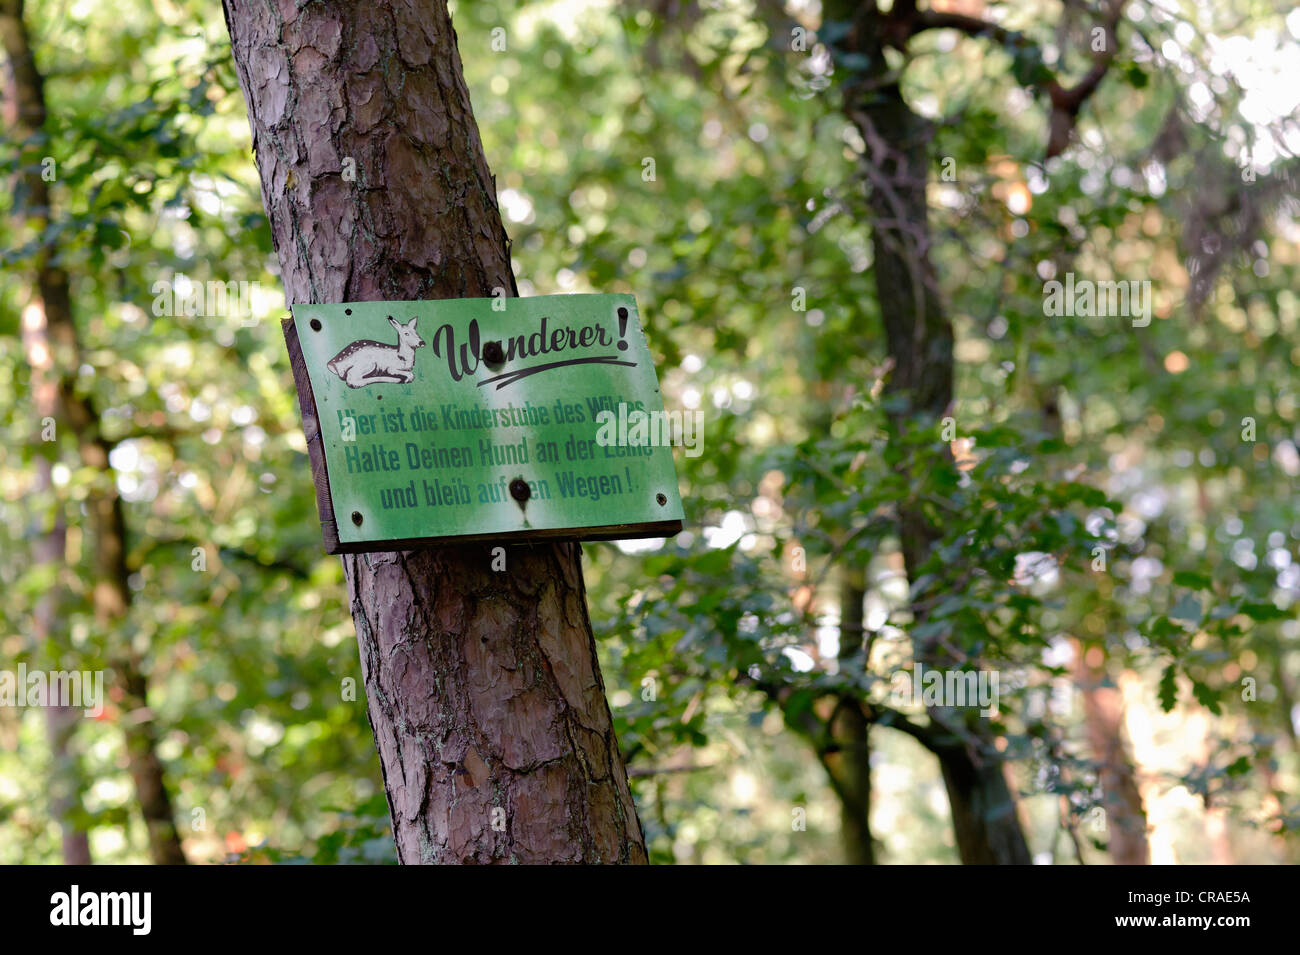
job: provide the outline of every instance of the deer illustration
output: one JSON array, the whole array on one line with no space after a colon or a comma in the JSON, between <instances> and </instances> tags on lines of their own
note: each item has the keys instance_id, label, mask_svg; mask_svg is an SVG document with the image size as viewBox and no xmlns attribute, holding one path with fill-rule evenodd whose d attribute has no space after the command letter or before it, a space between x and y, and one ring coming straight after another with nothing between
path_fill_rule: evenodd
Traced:
<instances>
[{"instance_id":1,"label":"deer illustration","mask_svg":"<svg viewBox=\"0 0 1300 955\"><path fill-rule=\"evenodd\" d=\"M326 366L350 387L357 388L380 382L407 383L414 381L415 349L426 344L417 333L415 317L407 324L398 323L390 315L387 320L398 332L398 342L396 346L369 340L354 341L342 349Z\"/></svg>"}]
</instances>

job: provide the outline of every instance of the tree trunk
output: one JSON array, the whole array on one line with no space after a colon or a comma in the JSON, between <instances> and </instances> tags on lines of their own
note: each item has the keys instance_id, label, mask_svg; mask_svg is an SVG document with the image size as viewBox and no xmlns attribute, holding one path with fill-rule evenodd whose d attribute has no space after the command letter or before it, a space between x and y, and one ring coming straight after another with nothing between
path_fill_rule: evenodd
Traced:
<instances>
[{"instance_id":1,"label":"tree trunk","mask_svg":"<svg viewBox=\"0 0 1300 955\"><path fill-rule=\"evenodd\" d=\"M578 862L645 863L646 850L608 708L586 607L579 545L565 543L509 547L507 573L492 572L489 545L453 546L343 557L374 735L380 756L399 859L402 863ZM516 295L506 236L476 125L446 4L379 0L367 4L330 0L304 5L253 0L223 0L239 78L248 106L264 197L289 303L486 297L497 287Z\"/></svg>"},{"instance_id":2,"label":"tree trunk","mask_svg":"<svg viewBox=\"0 0 1300 955\"><path fill-rule=\"evenodd\" d=\"M873 865L876 860L870 825L871 800L870 725L858 700L846 699L835 710L828 724L831 751L822 755L823 762L832 778L834 789L840 801L841 835L846 863L857 865ZM842 567L840 593L840 646L838 655L841 660L865 654L863 601L865 597L864 576L860 570Z\"/></svg>"},{"instance_id":3,"label":"tree trunk","mask_svg":"<svg viewBox=\"0 0 1300 955\"><path fill-rule=\"evenodd\" d=\"M96 621L106 632L123 624L130 602L126 561L126 527L115 476L109 463L109 446L100 433L98 414L90 400L77 391L74 380L82 359L72 308L68 274L54 260L48 245L36 254L36 273L42 329L51 359L62 422L70 426L77 439L82 464L95 470L100 477L86 499L95 551L93 598ZM156 754L156 735L146 697L148 686L128 636L109 641L110 664L122 682L122 721L128 764L148 833L151 857L156 864L184 864L185 859L175 825L161 764ZM11 71L7 108L14 139L27 144L20 162L23 197L17 205L20 221L37 232L50 220L50 194L30 142L44 130L47 115L43 79L36 66L26 27L22 0L0 0L0 34Z\"/></svg>"},{"instance_id":4,"label":"tree trunk","mask_svg":"<svg viewBox=\"0 0 1300 955\"><path fill-rule=\"evenodd\" d=\"M884 47L890 24L873 6L838 0L826 5L826 18L855 22L838 51L865 57L863 68L841 66L847 77L841 84L844 113L855 123L867 146L862 169L867 174L875 282L893 368L885 390L892 396L907 399L889 413L894 440L900 440L913 416L930 416L936 423L950 408L954 387L953 329L941 300L933 266L926 194L929 168L929 123L910 109L886 63ZM949 799L960 858L967 864L1028 864L1032 861L999 756L982 725L972 721L964 730L977 745L941 747L939 757ZM909 576L914 578L942 533L919 506L899 503L900 544ZM952 663L935 639L914 644L915 659L936 670ZM958 719L959 712L949 709L930 714L943 723Z\"/></svg>"},{"instance_id":5,"label":"tree trunk","mask_svg":"<svg viewBox=\"0 0 1300 955\"><path fill-rule=\"evenodd\" d=\"M51 814L60 827L63 862L68 865L90 865L92 861L84 818L83 800L86 784L73 738L84 712L74 706L58 705L51 699L45 711L47 738L51 753L48 793ZM61 655L55 647L61 618L57 588L52 588L40 600L34 610L33 631L36 639L51 649L46 659L57 662ZM65 559L66 547L66 524L61 513L54 515L53 525L39 537L32 548L35 564L56 566ZM42 319L40 333L31 327L37 323L25 318L23 332L29 361L41 356L36 346L44 337ZM32 389L41 419L53 415L43 407L42 393L54 394L50 383L34 381ZM48 491L52 487L51 466L45 458L39 458L37 488ZM35 379L37 366L32 364Z\"/></svg>"},{"instance_id":6,"label":"tree trunk","mask_svg":"<svg viewBox=\"0 0 1300 955\"><path fill-rule=\"evenodd\" d=\"M1147 821L1133 763L1125 749L1123 735L1124 710L1122 696L1117 686L1105 686L1107 675L1104 657L1096 663L1089 663L1088 652L1098 646L1087 648L1077 639L1074 643L1075 681L1082 695L1087 738L1098 767L1098 779L1102 789L1108 836L1107 844L1113 863L1119 865L1146 865L1151 861L1147 837Z\"/></svg>"},{"instance_id":7,"label":"tree trunk","mask_svg":"<svg viewBox=\"0 0 1300 955\"><path fill-rule=\"evenodd\" d=\"M63 861L70 865L90 865L91 861L87 832L78 820L85 788L85 781L74 744L75 733L83 713L75 707L57 705L51 701L45 712L47 737L51 752L49 787L50 812L60 826ZM31 376L30 388L35 421L59 416L58 389L43 303L36 297L24 308L21 324L22 341ZM33 615L33 631L36 639L51 649L46 658L57 662L61 656L56 647L62 617L58 587L51 587L36 604ZM56 505L55 513L49 516L49 526L32 545L34 564L56 567L65 561L67 526L61 508ZM52 466L43 455L36 459L37 475L34 491L52 492ZM45 523L44 515L35 514L36 522ZM8 96L8 103L16 102L16 97Z\"/></svg>"}]
</instances>

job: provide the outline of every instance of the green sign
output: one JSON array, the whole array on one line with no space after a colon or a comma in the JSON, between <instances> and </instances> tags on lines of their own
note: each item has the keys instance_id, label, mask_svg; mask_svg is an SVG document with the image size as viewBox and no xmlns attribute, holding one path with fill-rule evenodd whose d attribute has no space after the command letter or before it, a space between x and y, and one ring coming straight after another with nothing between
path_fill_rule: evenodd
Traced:
<instances>
[{"instance_id":1,"label":"green sign","mask_svg":"<svg viewBox=\"0 0 1300 955\"><path fill-rule=\"evenodd\" d=\"M680 530L683 515L672 454L682 430L681 412L666 414L633 296L627 295L561 295L540 297L294 306L284 328L295 368L327 548L331 553L381 550L445 539L622 538L672 535Z\"/></svg>"}]
</instances>

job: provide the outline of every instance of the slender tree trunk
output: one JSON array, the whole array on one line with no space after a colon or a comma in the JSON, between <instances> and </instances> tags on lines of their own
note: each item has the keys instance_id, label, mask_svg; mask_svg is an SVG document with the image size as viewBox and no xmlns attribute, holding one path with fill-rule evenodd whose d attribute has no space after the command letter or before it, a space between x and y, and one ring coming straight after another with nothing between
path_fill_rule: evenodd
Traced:
<instances>
[{"instance_id":1,"label":"slender tree trunk","mask_svg":"<svg viewBox=\"0 0 1300 955\"><path fill-rule=\"evenodd\" d=\"M1152 865L1175 865L1180 863L1176 847L1180 833L1182 807L1173 793L1163 791L1161 778L1170 768L1164 761L1165 754L1157 740L1157 719L1164 717L1151 705L1143 679L1133 670L1120 672L1117 683L1121 694L1125 730L1132 749L1134 761L1140 770L1136 780L1147 820L1147 840Z\"/></svg>"},{"instance_id":2,"label":"slender tree trunk","mask_svg":"<svg viewBox=\"0 0 1300 955\"><path fill-rule=\"evenodd\" d=\"M870 825L871 800L870 725L858 700L847 700L833 712L829 725L830 737L834 750L822 758L835 780L835 790L840 799L842 837L846 863L858 865L873 865L876 860ZM841 621L839 656L841 660L865 654L863 601L865 596L864 576L861 570L845 567L841 569L840 604Z\"/></svg>"},{"instance_id":3,"label":"slender tree trunk","mask_svg":"<svg viewBox=\"0 0 1300 955\"><path fill-rule=\"evenodd\" d=\"M839 696L823 728L810 712L805 711L795 725L809 742L827 774L833 792L839 802L842 845L845 863L853 865L875 865L875 849L870 828L871 788L869 722L862 707L863 698L856 696ZM841 561L838 569L840 624L838 657L841 665L851 658L868 655L864 624L865 572L847 561ZM814 434L829 432L833 418L830 382L818 378L812 369L816 362L809 360L809 380L818 398L807 412L807 432ZM803 609L810 619L817 617L817 593L803 573L794 603L807 602ZM802 343L804 347L810 347L815 359L816 348Z\"/></svg>"},{"instance_id":4,"label":"slender tree trunk","mask_svg":"<svg viewBox=\"0 0 1300 955\"><path fill-rule=\"evenodd\" d=\"M1202 796L1204 809L1203 820L1203 829L1210 856L1210 864L1228 866L1236 864L1235 854L1227 807L1216 803L1207 793ZM1199 710L1192 713L1184 725L1196 762L1204 767L1210 765L1213 755L1213 744L1215 734L1211 716L1207 711Z\"/></svg>"},{"instance_id":5,"label":"slender tree trunk","mask_svg":"<svg viewBox=\"0 0 1300 955\"><path fill-rule=\"evenodd\" d=\"M83 807L85 780L73 741L75 731L84 714L75 707L51 706L46 713L47 739L51 749L53 763L50 777L51 785L50 799L51 811L60 826L62 859L65 865L92 865L87 829L79 820Z\"/></svg>"},{"instance_id":6,"label":"slender tree trunk","mask_svg":"<svg viewBox=\"0 0 1300 955\"><path fill-rule=\"evenodd\" d=\"M1088 663L1087 648L1075 640L1075 680L1083 699L1085 725L1090 747L1097 762L1108 832L1108 852L1116 865L1146 865L1151 861L1147 837L1147 821L1133 763L1125 748L1123 734L1124 710L1122 695L1115 685L1106 686L1107 674L1104 661L1093 664Z\"/></svg>"},{"instance_id":7,"label":"slender tree trunk","mask_svg":"<svg viewBox=\"0 0 1300 955\"><path fill-rule=\"evenodd\" d=\"M1278 641L1272 640L1262 646L1260 652L1267 662L1267 672L1271 673L1277 693L1275 707L1277 718L1282 727L1293 753L1300 756L1300 735L1297 731L1292 715L1295 711L1295 696L1284 658L1284 649Z\"/></svg>"},{"instance_id":8,"label":"slender tree trunk","mask_svg":"<svg viewBox=\"0 0 1300 955\"><path fill-rule=\"evenodd\" d=\"M52 700L46 710L47 738L51 752L49 795L51 812L60 826L63 860L68 865L90 865L91 861L87 831L77 820L86 784L74 743L75 732L83 713L75 707L55 705ZM53 356L43 304L37 296L23 310L21 330L25 356L29 366L34 426L41 425L46 418L57 419L59 413L58 388L53 366ZM56 647L62 616L59 597L61 588L56 586L43 595L34 609L33 631L38 641L50 648L48 659L56 662L61 656ZM65 562L67 527L61 508L56 505L49 528L41 533L32 547L35 564L58 567ZM50 493L53 487L51 463L43 456L38 456L35 490ZM7 100L13 104L17 99L11 95ZM44 521L38 513L36 521Z\"/></svg>"},{"instance_id":9,"label":"slender tree trunk","mask_svg":"<svg viewBox=\"0 0 1300 955\"><path fill-rule=\"evenodd\" d=\"M889 24L873 5L836 0L826 5L826 18L855 22L838 52L856 54L865 67L842 67L847 76L841 85L844 113L855 123L867 146L862 169L867 174L875 282L893 368L885 390L893 397L906 399L890 413L894 440L901 440L913 416L943 417L952 402L954 385L953 328L942 304L931 256L931 241L926 194L929 170L930 125L908 107L897 81L888 70L883 49ZM959 854L965 864L1030 864L1031 859L999 755L981 724L973 721L963 728L975 745L942 747L939 757L950 804ZM899 508L900 543L909 577L915 578L941 532L920 507L902 501ZM938 670L953 663L935 640L916 642L915 659ZM951 708L932 712L933 717L949 724L962 714Z\"/></svg>"},{"instance_id":10,"label":"slender tree trunk","mask_svg":"<svg viewBox=\"0 0 1300 955\"><path fill-rule=\"evenodd\" d=\"M92 863L87 832L81 821L85 780L74 740L83 712L75 706L61 706L51 700L45 711L47 738L51 753L49 792L50 811L60 827L63 862L69 865L88 865ZM47 658L56 662L60 656L55 646L62 616L59 611L58 588L53 588L40 599L34 611L34 636L51 650ZM42 534L33 547L33 557L38 565L57 566L63 562L66 550L66 524L61 513L57 513L50 528ZM35 333L34 306L29 306L23 331L29 363L41 357L37 344L45 336ZM37 489L48 491L52 488L50 463L39 457ZM52 383L32 381L38 409L42 407L44 392L53 397ZM53 416L49 411L39 410L40 417ZM37 365L32 364L35 379Z\"/></svg>"},{"instance_id":11,"label":"slender tree trunk","mask_svg":"<svg viewBox=\"0 0 1300 955\"><path fill-rule=\"evenodd\" d=\"M488 545L345 556L344 561L373 730L380 758L401 863L576 862L644 863L647 854L606 700L586 606L579 545L565 543L509 547L507 573L492 572ZM454 31L443 0L417 4L393 0L274 5L266 0L224 0L238 74L247 102L265 201L289 303L485 297L499 287L516 294L505 231L465 85Z\"/></svg>"},{"instance_id":12,"label":"slender tree trunk","mask_svg":"<svg viewBox=\"0 0 1300 955\"><path fill-rule=\"evenodd\" d=\"M100 475L86 500L95 550L93 600L97 623L107 631L121 627L129 606L125 519L95 407L75 388L74 377L82 362L66 272L54 262L50 247L36 253L36 277L46 341L56 378L60 416L77 437L82 463ZM148 833L151 857L156 864L181 864L185 863L159 759L152 713L147 706L147 684L128 636L120 634L110 645L111 663L123 685L122 718L129 766ZM28 144L44 129L47 115L43 78L37 69L26 27L22 0L0 0L0 33L10 70L8 109L13 138ZM50 194L41 173L40 156L28 145L22 157L20 218L29 228L39 231L50 218Z\"/></svg>"}]
</instances>

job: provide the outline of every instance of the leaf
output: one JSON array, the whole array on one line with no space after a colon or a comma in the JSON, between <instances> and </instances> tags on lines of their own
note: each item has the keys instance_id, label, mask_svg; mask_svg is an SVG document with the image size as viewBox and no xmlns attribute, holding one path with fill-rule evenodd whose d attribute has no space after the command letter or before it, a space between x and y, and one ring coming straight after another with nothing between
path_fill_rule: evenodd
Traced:
<instances>
[{"instance_id":1,"label":"leaf","mask_svg":"<svg viewBox=\"0 0 1300 955\"><path fill-rule=\"evenodd\" d=\"M1201 681L1193 679L1193 693L1198 702L1216 715L1221 715L1222 708L1218 698L1218 691Z\"/></svg>"},{"instance_id":2,"label":"leaf","mask_svg":"<svg viewBox=\"0 0 1300 955\"><path fill-rule=\"evenodd\" d=\"M1158 689L1158 697L1162 710L1167 713L1172 710L1176 702L1177 692L1176 676L1177 676L1176 664L1170 663L1166 667L1161 676Z\"/></svg>"},{"instance_id":3,"label":"leaf","mask_svg":"<svg viewBox=\"0 0 1300 955\"><path fill-rule=\"evenodd\" d=\"M1292 616L1292 612L1278 609L1275 605L1270 603L1250 602L1241 605L1238 611L1257 621L1266 621L1288 619Z\"/></svg>"},{"instance_id":4,"label":"leaf","mask_svg":"<svg viewBox=\"0 0 1300 955\"><path fill-rule=\"evenodd\" d=\"M1232 763L1227 766L1224 771L1228 776L1234 778L1242 776L1249 772L1251 768L1251 759L1247 756L1240 756Z\"/></svg>"},{"instance_id":5,"label":"leaf","mask_svg":"<svg viewBox=\"0 0 1300 955\"><path fill-rule=\"evenodd\" d=\"M1190 571L1183 570L1175 573L1172 581L1174 586L1198 590L1210 590L1212 586L1211 578L1207 575Z\"/></svg>"},{"instance_id":6,"label":"leaf","mask_svg":"<svg viewBox=\"0 0 1300 955\"><path fill-rule=\"evenodd\" d=\"M694 560L694 568L698 573L709 576L720 576L726 573L730 568L733 555L733 547L710 551Z\"/></svg>"},{"instance_id":7,"label":"leaf","mask_svg":"<svg viewBox=\"0 0 1300 955\"><path fill-rule=\"evenodd\" d=\"M793 723L801 715L810 708L818 695L815 690L804 688L793 692L784 700L783 707L786 718Z\"/></svg>"},{"instance_id":8,"label":"leaf","mask_svg":"<svg viewBox=\"0 0 1300 955\"><path fill-rule=\"evenodd\" d=\"M1187 621L1193 624L1199 624L1205 615L1199 599L1191 594L1184 594L1167 614L1171 619Z\"/></svg>"}]
</instances>

